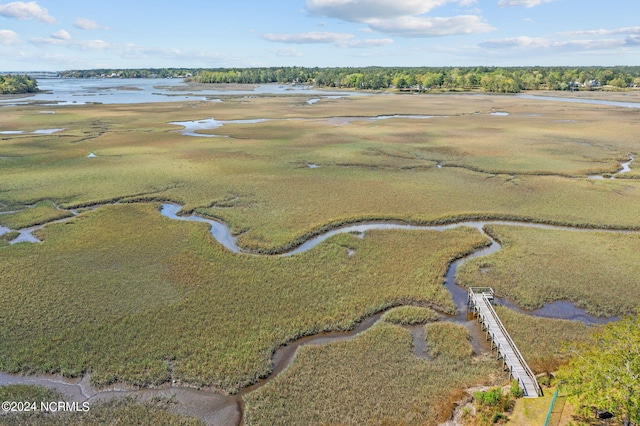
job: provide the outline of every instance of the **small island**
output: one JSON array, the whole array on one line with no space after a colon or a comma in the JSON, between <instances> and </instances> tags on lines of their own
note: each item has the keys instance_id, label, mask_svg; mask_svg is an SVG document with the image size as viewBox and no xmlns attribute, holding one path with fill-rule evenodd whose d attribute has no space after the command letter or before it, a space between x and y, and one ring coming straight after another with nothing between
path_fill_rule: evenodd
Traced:
<instances>
[{"instance_id":1,"label":"small island","mask_svg":"<svg viewBox=\"0 0 640 426\"><path fill-rule=\"evenodd\" d=\"M35 93L39 91L36 80L26 75L0 75L0 95L11 94L16 94Z\"/></svg>"}]
</instances>

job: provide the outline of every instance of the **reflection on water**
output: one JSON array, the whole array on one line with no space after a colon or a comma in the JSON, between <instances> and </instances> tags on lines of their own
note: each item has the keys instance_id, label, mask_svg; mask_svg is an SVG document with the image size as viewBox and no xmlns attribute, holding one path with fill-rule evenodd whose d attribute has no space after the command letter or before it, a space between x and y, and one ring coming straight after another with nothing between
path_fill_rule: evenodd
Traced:
<instances>
[{"instance_id":1,"label":"reflection on water","mask_svg":"<svg viewBox=\"0 0 640 426\"><path fill-rule=\"evenodd\" d=\"M583 322L586 324L603 324L618 320L618 317L599 317L588 314L585 310L576 306L572 302L566 301L557 301L546 304L541 308L533 310L528 310L521 308L507 298L496 298L496 304L505 306L511 309L524 314L547 318L563 319Z\"/></svg>"},{"instance_id":2,"label":"reflection on water","mask_svg":"<svg viewBox=\"0 0 640 426\"><path fill-rule=\"evenodd\" d=\"M252 124L261 123L269 121L312 121L314 122L323 121L333 125L342 125L349 124L356 121L372 121L392 119L396 118L419 119L424 119L433 118L436 116L422 115L382 115L384 116L362 117L355 116L353 117L331 117L324 119L311 118L311 119L296 118L272 119L264 118L231 120L217 120L214 118L191 121L177 122L171 122L167 124L183 126L184 128L180 133L186 136L199 137L228 137L227 135L205 134L197 132L199 131L216 129L226 124Z\"/></svg>"},{"instance_id":3,"label":"reflection on water","mask_svg":"<svg viewBox=\"0 0 640 426\"><path fill-rule=\"evenodd\" d=\"M64 128L56 128L54 129L43 129L37 130L30 132L26 132L21 130L11 131L0 131L0 134L13 135L29 134L42 135L48 135L65 130Z\"/></svg>"},{"instance_id":4,"label":"reflection on water","mask_svg":"<svg viewBox=\"0 0 640 426\"><path fill-rule=\"evenodd\" d=\"M600 100L577 98L570 98L549 96L545 96L525 94L517 94L516 97L524 99L547 101L565 102L574 103L580 103L600 105L613 106L631 108L640 108L640 103L630 102L609 101L605 100Z\"/></svg>"},{"instance_id":5,"label":"reflection on water","mask_svg":"<svg viewBox=\"0 0 640 426\"><path fill-rule=\"evenodd\" d=\"M629 160L626 162L620 163L620 169L608 178L611 179L615 179L616 175L624 173L627 173L631 171L631 167L630 166L633 160L634 160L634 156L630 154ZM601 180L606 178L602 175L588 175L587 177L590 179L594 179Z\"/></svg>"},{"instance_id":6,"label":"reflection on water","mask_svg":"<svg viewBox=\"0 0 640 426\"><path fill-rule=\"evenodd\" d=\"M179 79L121 79L117 78L87 79L38 78L38 87L42 92L22 97L0 100L0 105L24 105L34 103L46 105L68 105L93 103L114 104L124 104L166 102L201 101L220 102L220 99L213 97L228 95L282 95L289 94L318 95L326 98L333 95L344 96L368 96L368 93L348 92L334 92L311 89L309 86L293 85L261 84L256 86L252 89L232 90L221 90L212 85L210 89L189 91L188 84ZM177 87L182 89L176 92Z\"/></svg>"},{"instance_id":7,"label":"reflection on water","mask_svg":"<svg viewBox=\"0 0 640 426\"><path fill-rule=\"evenodd\" d=\"M197 133L197 131L216 129L226 124L252 124L265 122L271 120L262 118L258 119L225 120L217 120L213 118L195 121L175 122L171 122L167 124L183 126L185 128L180 133L186 136L203 137L229 137L225 135L220 135Z\"/></svg>"}]
</instances>

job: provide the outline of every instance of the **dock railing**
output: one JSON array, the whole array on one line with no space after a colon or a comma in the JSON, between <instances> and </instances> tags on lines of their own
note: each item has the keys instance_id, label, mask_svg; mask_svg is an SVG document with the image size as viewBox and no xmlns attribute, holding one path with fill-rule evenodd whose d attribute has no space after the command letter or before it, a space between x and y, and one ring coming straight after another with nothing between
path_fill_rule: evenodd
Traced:
<instances>
[{"instance_id":1,"label":"dock railing","mask_svg":"<svg viewBox=\"0 0 640 426\"><path fill-rule=\"evenodd\" d=\"M530 368L500 319L492 304L494 299L494 290L489 287L469 287L469 303L475 305L476 297L480 296L486 303L486 311L492 318L499 330L488 330L488 331L496 345L498 352L503 358L512 376L516 378L525 395L531 397L537 397L542 395L542 390L537 381L535 375ZM536 395L529 395L530 388L524 382L519 374L513 374L513 365L518 365L522 367L524 373L529 379L535 388ZM503 349L495 336L496 331L502 334L516 359L512 361L509 353ZM487 322L483 317L482 322ZM478 309L478 315L482 316Z\"/></svg>"}]
</instances>

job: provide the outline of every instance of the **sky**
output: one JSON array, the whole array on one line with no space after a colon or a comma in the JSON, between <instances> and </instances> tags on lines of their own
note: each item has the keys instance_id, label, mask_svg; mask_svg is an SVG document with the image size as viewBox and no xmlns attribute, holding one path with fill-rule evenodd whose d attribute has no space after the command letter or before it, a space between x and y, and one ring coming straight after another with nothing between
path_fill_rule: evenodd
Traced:
<instances>
[{"instance_id":1,"label":"sky","mask_svg":"<svg viewBox=\"0 0 640 426\"><path fill-rule=\"evenodd\" d=\"M177 1L153 0L58 0L14 1L0 0L0 71L53 71L100 68L189 68L303 66L307 67L420 66L585 66L640 65L640 17L637 0L609 0L604 3L579 0L242 0L229 1L181 0Z\"/></svg>"}]
</instances>

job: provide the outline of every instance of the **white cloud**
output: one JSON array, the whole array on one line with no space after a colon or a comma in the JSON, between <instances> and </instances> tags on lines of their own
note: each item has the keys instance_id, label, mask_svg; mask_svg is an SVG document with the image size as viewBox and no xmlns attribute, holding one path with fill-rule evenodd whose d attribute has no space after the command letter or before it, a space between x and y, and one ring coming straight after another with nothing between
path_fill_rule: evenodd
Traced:
<instances>
[{"instance_id":1,"label":"white cloud","mask_svg":"<svg viewBox=\"0 0 640 426\"><path fill-rule=\"evenodd\" d=\"M489 32L495 29L477 14L462 15L449 17L434 17L424 15L435 8L443 6L449 3L456 3L464 7L474 4L477 0L396 0L392 1L386 0L306 0L307 8L311 14L330 17L350 22L365 23L370 30L392 35L407 37L431 37Z\"/></svg>"},{"instance_id":2,"label":"white cloud","mask_svg":"<svg viewBox=\"0 0 640 426\"><path fill-rule=\"evenodd\" d=\"M70 47L76 48L82 50L104 50L109 48L112 46L108 42L101 40L98 39L94 40L87 40L75 41L70 43Z\"/></svg>"},{"instance_id":3,"label":"white cloud","mask_svg":"<svg viewBox=\"0 0 640 426\"><path fill-rule=\"evenodd\" d=\"M58 31L52 34L51 33L51 38L61 40L70 40L71 38L70 34L66 31L66 30L62 29Z\"/></svg>"},{"instance_id":4,"label":"white cloud","mask_svg":"<svg viewBox=\"0 0 640 426\"><path fill-rule=\"evenodd\" d=\"M95 21L85 18L77 18L74 22L74 26L80 29L85 30L107 30L110 28L99 24Z\"/></svg>"},{"instance_id":5,"label":"white cloud","mask_svg":"<svg viewBox=\"0 0 640 426\"><path fill-rule=\"evenodd\" d=\"M0 30L0 44L3 45L15 45L20 43L20 40L18 34L11 30Z\"/></svg>"},{"instance_id":6,"label":"white cloud","mask_svg":"<svg viewBox=\"0 0 640 426\"><path fill-rule=\"evenodd\" d=\"M338 43L354 37L354 35L342 33L320 32L306 32L308 33L286 34L263 34L261 37L269 41L276 42L298 44L329 43Z\"/></svg>"},{"instance_id":7,"label":"white cloud","mask_svg":"<svg viewBox=\"0 0 640 426\"><path fill-rule=\"evenodd\" d=\"M110 51L126 59L143 59L151 57L175 60L180 60L188 62L203 61L219 63L231 59L225 55L207 51L184 51L174 48L161 48L144 46L132 43L125 43L116 45L109 46Z\"/></svg>"},{"instance_id":8,"label":"white cloud","mask_svg":"<svg viewBox=\"0 0 640 426\"><path fill-rule=\"evenodd\" d=\"M524 48L529 50L534 49L552 49L564 51L588 51L612 49L629 45L633 45L633 40L613 39L585 40L577 40L555 41L544 38L534 38L524 36L493 40L478 44L480 47L492 49L513 49Z\"/></svg>"},{"instance_id":9,"label":"white cloud","mask_svg":"<svg viewBox=\"0 0 640 426\"><path fill-rule=\"evenodd\" d=\"M603 39L601 40L573 40L561 42L556 42L552 44L552 47L559 48L575 50L583 50L587 51L594 50L604 50L616 48L621 47L625 45L625 41L620 39Z\"/></svg>"},{"instance_id":10,"label":"white cloud","mask_svg":"<svg viewBox=\"0 0 640 426\"><path fill-rule=\"evenodd\" d=\"M370 18L383 19L411 15L418 15L426 13L437 7L453 2L458 2L465 6L471 4L476 0L396 0L392 1L386 0L307 0L306 4L310 14L330 17L352 22L362 22Z\"/></svg>"},{"instance_id":11,"label":"white cloud","mask_svg":"<svg viewBox=\"0 0 640 426\"><path fill-rule=\"evenodd\" d=\"M332 44L338 47L349 48L359 48L378 47L387 45L394 42L390 39L371 39L357 40L353 34L325 32L306 32L308 33L285 34L264 34L261 37L268 41L292 44Z\"/></svg>"},{"instance_id":12,"label":"white cloud","mask_svg":"<svg viewBox=\"0 0 640 426\"><path fill-rule=\"evenodd\" d=\"M375 39L353 40L349 40L341 44L338 44L339 47L358 48L365 48L380 47L388 45L393 43L392 39L385 38L383 39Z\"/></svg>"},{"instance_id":13,"label":"white cloud","mask_svg":"<svg viewBox=\"0 0 640 426\"><path fill-rule=\"evenodd\" d=\"M640 36L636 35L631 35L625 39L625 45L630 46L640 46Z\"/></svg>"},{"instance_id":14,"label":"white cloud","mask_svg":"<svg viewBox=\"0 0 640 426\"><path fill-rule=\"evenodd\" d=\"M269 52L279 57L300 57L304 55L299 51L293 47L289 47L291 48L277 49L268 49Z\"/></svg>"},{"instance_id":15,"label":"white cloud","mask_svg":"<svg viewBox=\"0 0 640 426\"><path fill-rule=\"evenodd\" d=\"M628 34L640 34L640 26L636 26L632 27L625 27L617 29L605 30L607 29L589 30L577 31L565 32L559 34L561 35L571 36L594 35L605 35Z\"/></svg>"},{"instance_id":16,"label":"white cloud","mask_svg":"<svg viewBox=\"0 0 640 426\"><path fill-rule=\"evenodd\" d=\"M542 38L534 38L526 36L516 37L491 40L478 44L482 47L489 48L501 48L524 47L536 48L545 47L549 47L551 43L549 40Z\"/></svg>"},{"instance_id":17,"label":"white cloud","mask_svg":"<svg viewBox=\"0 0 640 426\"><path fill-rule=\"evenodd\" d=\"M30 20L32 19L41 21L50 24L57 23L56 19L48 13L48 10L38 5L36 1L26 3L24 2L12 2L4 5L0 5L0 15L10 18L14 18L20 20Z\"/></svg>"},{"instance_id":18,"label":"white cloud","mask_svg":"<svg viewBox=\"0 0 640 426\"><path fill-rule=\"evenodd\" d=\"M70 40L70 36L69 38L54 37L53 35L49 38L32 38L28 41L37 46L59 46L86 51L89 50L103 50L112 46L110 44L102 40Z\"/></svg>"},{"instance_id":19,"label":"white cloud","mask_svg":"<svg viewBox=\"0 0 640 426\"><path fill-rule=\"evenodd\" d=\"M498 6L503 7L523 6L527 8L531 8L539 5L544 3L548 3L554 0L501 0L498 2Z\"/></svg>"},{"instance_id":20,"label":"white cloud","mask_svg":"<svg viewBox=\"0 0 640 426\"><path fill-rule=\"evenodd\" d=\"M167 58L171 58L179 56L182 52L178 49L170 48L162 48L148 47L131 43L125 43L119 45L113 46L113 51L117 54L125 58L145 58L151 56L159 56Z\"/></svg>"},{"instance_id":21,"label":"white cloud","mask_svg":"<svg viewBox=\"0 0 640 426\"><path fill-rule=\"evenodd\" d=\"M474 15L462 15L451 17L423 17L405 16L392 19L369 20L368 23L373 30L393 35L409 37L433 37L463 34L483 33L495 30L496 29L479 17Z\"/></svg>"},{"instance_id":22,"label":"white cloud","mask_svg":"<svg viewBox=\"0 0 640 426\"><path fill-rule=\"evenodd\" d=\"M34 38L29 39L29 42L37 46L44 46L49 45L53 46L56 45L60 46L64 46L68 45L68 42L64 40L49 38L34 37Z\"/></svg>"}]
</instances>

